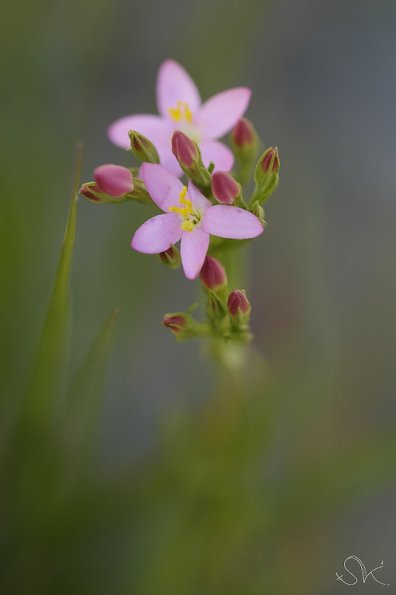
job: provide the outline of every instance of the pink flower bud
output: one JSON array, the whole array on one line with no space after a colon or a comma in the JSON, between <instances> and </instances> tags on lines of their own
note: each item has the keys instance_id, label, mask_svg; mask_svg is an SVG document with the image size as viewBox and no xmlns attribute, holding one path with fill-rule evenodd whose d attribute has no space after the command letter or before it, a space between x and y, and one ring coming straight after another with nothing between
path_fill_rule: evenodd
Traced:
<instances>
[{"instance_id":1,"label":"pink flower bud","mask_svg":"<svg viewBox=\"0 0 396 595\"><path fill-rule=\"evenodd\" d=\"M232 132L232 138L234 143L236 147L243 148L250 145L254 144L256 139L256 134L253 126L251 122L245 118L241 118L237 123Z\"/></svg>"},{"instance_id":2,"label":"pink flower bud","mask_svg":"<svg viewBox=\"0 0 396 595\"><path fill-rule=\"evenodd\" d=\"M244 290L234 290L229 294L227 302L227 306L229 313L233 316L237 316L240 314L249 314L251 307Z\"/></svg>"},{"instance_id":3,"label":"pink flower bud","mask_svg":"<svg viewBox=\"0 0 396 595\"><path fill-rule=\"evenodd\" d=\"M238 184L235 180L229 173L221 171L217 171L213 173L211 182L213 195L214 195L218 202L225 204L231 205L236 200L240 193L240 188Z\"/></svg>"},{"instance_id":4,"label":"pink flower bud","mask_svg":"<svg viewBox=\"0 0 396 595\"><path fill-rule=\"evenodd\" d=\"M200 278L203 284L208 288L214 290L227 283L227 278L225 270L222 264L216 259L210 256L206 256L203 266L200 272Z\"/></svg>"},{"instance_id":5,"label":"pink flower bud","mask_svg":"<svg viewBox=\"0 0 396 595\"><path fill-rule=\"evenodd\" d=\"M186 135L180 131L175 131L172 137L172 151L174 155L180 164L185 167L190 168L196 163L199 158L199 154L196 146L194 142Z\"/></svg>"},{"instance_id":6,"label":"pink flower bud","mask_svg":"<svg viewBox=\"0 0 396 595\"><path fill-rule=\"evenodd\" d=\"M277 146L276 148L271 147L266 150L262 157L260 165L261 168L264 173L271 171L271 173L277 173L280 167L280 163L278 150Z\"/></svg>"},{"instance_id":7,"label":"pink flower bud","mask_svg":"<svg viewBox=\"0 0 396 595\"><path fill-rule=\"evenodd\" d=\"M187 322L185 317L181 315L165 315L162 322L165 327L169 328L172 332L177 333L181 332L186 325L186 321Z\"/></svg>"},{"instance_id":8,"label":"pink flower bud","mask_svg":"<svg viewBox=\"0 0 396 595\"><path fill-rule=\"evenodd\" d=\"M96 168L94 171L94 177L97 184L103 193L116 197L121 197L133 190L133 186L132 175L128 168L111 164L106 164Z\"/></svg>"}]
</instances>

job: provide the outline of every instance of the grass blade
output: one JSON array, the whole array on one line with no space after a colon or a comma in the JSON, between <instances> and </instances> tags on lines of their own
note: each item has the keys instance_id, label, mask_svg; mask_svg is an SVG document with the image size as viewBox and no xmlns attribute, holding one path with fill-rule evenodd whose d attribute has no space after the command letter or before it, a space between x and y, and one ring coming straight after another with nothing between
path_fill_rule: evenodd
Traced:
<instances>
[{"instance_id":1,"label":"grass blade","mask_svg":"<svg viewBox=\"0 0 396 595\"><path fill-rule=\"evenodd\" d=\"M76 154L73 185L72 193L67 222L54 285L50 299L39 345L32 379L27 392L27 397L22 414L31 423L40 427L45 424L53 410L54 402L60 393L64 378L64 373L68 359L69 347L71 314L70 291L70 278L76 231L78 195L82 156L82 144L76 146Z\"/></svg>"}]
</instances>

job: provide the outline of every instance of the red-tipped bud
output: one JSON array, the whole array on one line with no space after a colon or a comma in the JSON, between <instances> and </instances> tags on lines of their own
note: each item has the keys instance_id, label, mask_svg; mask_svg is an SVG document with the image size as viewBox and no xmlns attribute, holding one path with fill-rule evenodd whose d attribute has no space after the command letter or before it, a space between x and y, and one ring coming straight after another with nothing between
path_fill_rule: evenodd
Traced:
<instances>
[{"instance_id":1,"label":"red-tipped bud","mask_svg":"<svg viewBox=\"0 0 396 595\"><path fill-rule=\"evenodd\" d=\"M236 162L236 169L238 172L238 180L243 184L247 183L250 180L255 161L256 161L259 148L259 138L251 122L245 118L243 118L238 121L231 134L231 142Z\"/></svg>"},{"instance_id":2,"label":"red-tipped bud","mask_svg":"<svg viewBox=\"0 0 396 595\"><path fill-rule=\"evenodd\" d=\"M177 160L182 167L191 168L196 164L200 157L199 152L196 145L187 135L180 131L175 131L172 137L172 151Z\"/></svg>"},{"instance_id":3,"label":"red-tipped bud","mask_svg":"<svg viewBox=\"0 0 396 595\"><path fill-rule=\"evenodd\" d=\"M121 166L110 164L107 164L100 166L94 170L94 176L96 183L103 193L107 194L114 197L121 197L133 190L132 173L126 168Z\"/></svg>"},{"instance_id":4,"label":"red-tipped bud","mask_svg":"<svg viewBox=\"0 0 396 595\"><path fill-rule=\"evenodd\" d=\"M230 314L235 317L239 315L247 315L250 313L251 307L245 292L244 290L234 290L229 294L227 302L227 307Z\"/></svg>"},{"instance_id":5,"label":"red-tipped bud","mask_svg":"<svg viewBox=\"0 0 396 595\"><path fill-rule=\"evenodd\" d=\"M172 332L176 333L180 333L186 326L187 320L183 315L165 315L162 322L165 327L169 328Z\"/></svg>"},{"instance_id":6,"label":"red-tipped bud","mask_svg":"<svg viewBox=\"0 0 396 595\"><path fill-rule=\"evenodd\" d=\"M279 177L280 161L277 147L270 147L262 154L257 163L254 175L255 181L255 190L252 200L252 204L255 202L262 204L277 188L279 181Z\"/></svg>"},{"instance_id":7,"label":"red-tipped bud","mask_svg":"<svg viewBox=\"0 0 396 595\"><path fill-rule=\"evenodd\" d=\"M244 148L253 145L256 141L256 133L254 128L252 124L249 120L245 118L241 118L237 123L232 132L232 140L235 146L239 148Z\"/></svg>"},{"instance_id":8,"label":"red-tipped bud","mask_svg":"<svg viewBox=\"0 0 396 595\"><path fill-rule=\"evenodd\" d=\"M209 289L215 290L223 286L227 283L227 276L224 268L222 264L216 259L210 256L206 256L203 266L200 272L200 278L202 283Z\"/></svg>"},{"instance_id":9,"label":"red-tipped bud","mask_svg":"<svg viewBox=\"0 0 396 595\"><path fill-rule=\"evenodd\" d=\"M211 182L213 194L217 201L221 203L230 205L233 204L240 194L241 190L239 185L233 177L227 172L217 171L213 173Z\"/></svg>"},{"instance_id":10,"label":"red-tipped bud","mask_svg":"<svg viewBox=\"0 0 396 595\"><path fill-rule=\"evenodd\" d=\"M259 162L261 170L265 173L269 172L272 173L278 173L280 167L280 163L278 149L277 147L273 148L271 147L266 150Z\"/></svg>"}]
</instances>

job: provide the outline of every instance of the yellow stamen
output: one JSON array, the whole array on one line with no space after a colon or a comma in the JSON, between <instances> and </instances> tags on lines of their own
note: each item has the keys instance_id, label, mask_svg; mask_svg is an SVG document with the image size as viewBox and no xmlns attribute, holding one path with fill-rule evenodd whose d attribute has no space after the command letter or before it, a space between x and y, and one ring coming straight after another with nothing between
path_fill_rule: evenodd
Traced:
<instances>
[{"instance_id":1,"label":"yellow stamen","mask_svg":"<svg viewBox=\"0 0 396 595\"><path fill-rule=\"evenodd\" d=\"M187 187L185 186L184 185L179 195L179 199L181 203L182 202L184 201L187 194Z\"/></svg>"},{"instance_id":2,"label":"yellow stamen","mask_svg":"<svg viewBox=\"0 0 396 595\"><path fill-rule=\"evenodd\" d=\"M183 218L181 225L181 230L191 232L199 221L200 215L195 212L192 201L187 197L187 187L184 185L179 195L179 202L181 206L172 206L168 208L169 212L177 213L179 215Z\"/></svg>"},{"instance_id":3,"label":"yellow stamen","mask_svg":"<svg viewBox=\"0 0 396 595\"><path fill-rule=\"evenodd\" d=\"M181 101L177 101L176 107L168 108L168 112L173 120L177 122L181 120L186 120L190 125L192 122L192 113L187 103Z\"/></svg>"}]
</instances>

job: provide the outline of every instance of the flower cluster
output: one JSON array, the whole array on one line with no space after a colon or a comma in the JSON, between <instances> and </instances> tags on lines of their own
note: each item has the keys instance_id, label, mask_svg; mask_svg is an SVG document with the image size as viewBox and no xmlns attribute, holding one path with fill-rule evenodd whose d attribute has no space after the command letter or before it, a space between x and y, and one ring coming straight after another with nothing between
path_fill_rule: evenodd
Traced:
<instances>
[{"instance_id":1,"label":"flower cluster","mask_svg":"<svg viewBox=\"0 0 396 595\"><path fill-rule=\"evenodd\" d=\"M251 91L243 86L222 92L202 103L197 87L186 71L175 61L167 60L160 67L157 80L157 102L159 115L142 114L127 116L118 120L109 127L108 134L112 143L133 153L141 165L129 168L111 164L102 165L94 170L94 181L85 183L79 192L94 203L121 203L132 200L154 204L161 212L148 220L134 232L131 243L132 249L147 254L158 254L162 262L173 268L182 266L185 276L192 280L199 276L207 298L206 321L201 323L193 317L190 310L165 315L163 322L180 340L196 336L212 336L230 340L248 341L251 336L248 326L251 306L244 291L237 289L229 292L226 272L219 259L240 240L250 240L260 235L265 227L263 204L277 187L280 163L277 149L269 147L257 161L259 150L259 138L252 124L243 117L250 101ZM254 175L255 187L249 200L244 199L244 186ZM231 131L231 149L218 140ZM180 250L175 246L180 240Z\"/></svg>"}]
</instances>

